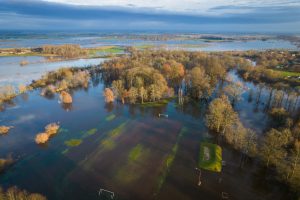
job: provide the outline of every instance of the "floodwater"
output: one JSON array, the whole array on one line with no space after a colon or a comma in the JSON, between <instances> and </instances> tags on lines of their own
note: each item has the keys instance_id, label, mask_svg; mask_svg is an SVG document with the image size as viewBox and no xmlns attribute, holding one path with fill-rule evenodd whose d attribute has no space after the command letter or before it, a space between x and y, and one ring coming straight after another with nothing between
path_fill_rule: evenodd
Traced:
<instances>
[{"instance_id":1,"label":"floodwater","mask_svg":"<svg viewBox=\"0 0 300 200\"><path fill-rule=\"evenodd\" d=\"M297 46L286 40L276 39L260 40L256 39L244 41L240 40L224 41L226 40L217 41L201 39L193 39L186 38L183 40L179 38L175 38L166 40L149 40L132 37L117 37L116 35L98 34L53 34L53 33L36 35L31 33L27 34L0 34L0 48L39 47L43 45L54 44L52 45L71 44L78 44L84 48L115 45L118 46L147 46L171 49L181 49L193 51L210 51L245 50L254 50L277 49L281 49L298 50Z\"/></svg>"},{"instance_id":2,"label":"floodwater","mask_svg":"<svg viewBox=\"0 0 300 200\"><path fill-rule=\"evenodd\" d=\"M292 44L288 41L280 40L264 40L266 41L258 40L251 40L249 41L234 41L218 42L214 42L205 46L198 48L197 47L193 48L186 48L186 50L197 51L242 51L253 50L257 50L262 51L260 50L275 49L283 49L296 50L297 48L296 46Z\"/></svg>"},{"instance_id":3,"label":"floodwater","mask_svg":"<svg viewBox=\"0 0 300 200\"><path fill-rule=\"evenodd\" d=\"M87 90L81 90L73 91L73 105L66 107L58 102L58 96L48 99L39 95L39 91L35 90L18 97L0 113L0 123L15 127L9 134L0 138L0 156L4 157L10 153L19 160L0 176L0 185L6 188L14 185L32 192L38 192L47 196L49 200L62 199L110 199L110 193L102 190L99 197L99 189L103 189L113 192L114 199L128 200L139 199L168 199L177 200L202 199L217 200L222 199L222 193L232 199L251 200L255 199L272 200L282 200L291 199L291 195L284 186L272 180L271 175L255 160L249 160L243 168L239 168L241 155L233 150L225 144L221 144L223 152L223 159L226 163L220 174L202 170L201 186L198 186L198 173L195 169L198 161L200 141L207 141L216 142L216 138L210 134L204 124L204 116L206 105L197 102L178 107L176 98L165 105L156 107L136 105L105 104L102 93L104 86L96 77ZM258 106L258 111L254 112L256 103L247 100L248 91L244 91L242 99L235 105L244 122L250 118L246 125L252 128L256 127L261 118L267 119L262 109ZM45 126L53 122L60 122L61 127L60 132L56 135L45 145L36 145L34 139L36 134L43 131ZM80 144L76 146L67 146L71 139L76 139ZM168 118L158 117L159 113L168 114ZM170 157L174 158L173 162L165 162ZM230 76L236 76L233 71ZM259 125L265 126L267 122Z\"/></svg>"},{"instance_id":4,"label":"floodwater","mask_svg":"<svg viewBox=\"0 0 300 200\"><path fill-rule=\"evenodd\" d=\"M10 154L17 159L16 163L0 175L0 185L5 188L12 186L17 186L30 192L36 192L46 195L49 200L72 199L76 200L95 199L111 199L128 200L139 199L143 200L154 199L191 200L202 199L217 200L222 199L222 194L232 199L254 200L284 200L293 198L286 187L275 181L269 171L265 170L257 160L250 160L240 169L241 155L225 144L221 144L223 153L223 159L226 163L221 173L214 173L202 170L201 177L201 186L197 186L199 174L196 170L199 154L199 148L201 141L209 141L215 143L216 139L205 127L204 116L207 105L198 103L192 103L182 106L178 106L175 98L166 105L153 107L137 105L105 104L103 96L104 87L100 77L94 77L88 89L72 91L73 103L71 107L59 103L57 95L51 98L42 97L39 90L34 90L19 96L5 106L4 110L0 114L0 125L15 126L8 134L0 137L0 157L5 157ZM32 56L34 57L0 57L0 85L9 84L30 83L32 79L37 79L48 71L67 66L78 67L100 64L105 59L82 59L54 62L47 62L44 57ZM259 92L259 87L251 83L244 83L244 90L241 100L236 103L235 108L238 112L243 124L261 134L269 122L265 110L269 92L268 88L263 88L259 100L256 100ZM74 37L69 39L61 38L42 38L33 40L29 38L4 40L0 42L0 47L30 47L51 44L78 43L85 47L104 45L142 45L149 44L160 45L167 42L102 39L97 37L79 38ZM285 41L216 42L203 45L203 41L199 41L201 48L188 50L238 50L276 48L295 49L293 45ZM34 140L36 134L43 131L45 126L53 122L60 122L61 128L58 134L51 138L47 145L37 145ZM173 41L168 41L169 48L181 48L181 44L187 42ZM242 81L233 70L229 74L234 81ZM28 65L20 66L20 61L28 60ZM158 117L160 113L168 114L168 118Z\"/></svg>"},{"instance_id":5,"label":"floodwater","mask_svg":"<svg viewBox=\"0 0 300 200\"><path fill-rule=\"evenodd\" d=\"M156 49L198 51L232 51L237 50L241 51L248 50L284 49L291 50L298 50L297 46L288 41L271 39L267 40L251 40L243 41L239 40L227 41L209 41L201 39L186 39L182 40L178 39L171 39L163 41L156 41L134 38L122 38L111 35L91 34L44 34L40 35L24 34L0 34L0 48L5 48L38 47L49 44L57 45L66 44L78 44L85 48L107 46L120 46L124 47L128 46L143 47L150 47ZM79 59L63 61L51 62L45 57L37 56L14 56L10 57L0 57L0 85L13 84L13 85L24 84L29 84L33 80L38 79L47 72L63 67L81 67L100 64L105 59L99 58ZM27 61L29 64L21 66L21 61Z\"/></svg>"},{"instance_id":6,"label":"floodwater","mask_svg":"<svg viewBox=\"0 0 300 200\"><path fill-rule=\"evenodd\" d=\"M23 84L30 84L32 80L36 80L38 79L47 72L51 71L56 70L63 67L85 67L93 65L98 65L104 61L104 58L96 58L78 59L49 62L46 57L38 56L23 56L25 57L17 56L13 56L9 57L0 57L0 85L5 85L10 84L14 85ZM27 60L28 64L21 66L20 63Z\"/></svg>"}]
</instances>

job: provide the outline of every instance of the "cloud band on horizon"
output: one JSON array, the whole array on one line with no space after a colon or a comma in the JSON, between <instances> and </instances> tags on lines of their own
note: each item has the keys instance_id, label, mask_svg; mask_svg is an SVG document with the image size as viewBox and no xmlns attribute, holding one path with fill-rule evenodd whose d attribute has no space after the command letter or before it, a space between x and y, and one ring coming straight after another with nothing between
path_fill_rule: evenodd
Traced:
<instances>
[{"instance_id":1,"label":"cloud band on horizon","mask_svg":"<svg viewBox=\"0 0 300 200\"><path fill-rule=\"evenodd\" d=\"M240 4L233 5L217 4L213 7L207 7L200 12L187 11L186 8L182 10L168 10L155 4L151 7L138 7L139 4L130 4L131 0L127 2L132 6L114 6L114 4L108 5L94 5L92 4L82 5L66 2L66 0L53 0L57 2L53 2L34 0L25 1L15 0L3 0L0 5L0 29L3 30L56 30L101 30L105 29L136 30L178 30L182 29L199 31L203 30L217 32L227 31L262 32L281 32L300 33L300 5L295 1L291 1L286 5L281 5L277 3L273 5L263 4L260 6ZM187 1L198 2L195 0L189 0ZM141 2L137 0L133 2ZM240 2L248 2L244 0Z\"/></svg>"}]
</instances>

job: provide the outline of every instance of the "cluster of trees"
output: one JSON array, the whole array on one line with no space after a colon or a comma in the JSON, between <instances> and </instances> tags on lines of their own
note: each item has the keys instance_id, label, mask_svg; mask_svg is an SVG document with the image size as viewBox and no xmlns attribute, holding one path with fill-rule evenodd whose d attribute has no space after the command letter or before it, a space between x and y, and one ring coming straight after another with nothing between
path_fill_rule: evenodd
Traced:
<instances>
[{"instance_id":1,"label":"cluster of trees","mask_svg":"<svg viewBox=\"0 0 300 200\"><path fill-rule=\"evenodd\" d=\"M4 135L9 133L8 132L10 131L11 128L12 130L13 126L0 126L0 135Z\"/></svg>"},{"instance_id":2,"label":"cluster of trees","mask_svg":"<svg viewBox=\"0 0 300 200\"><path fill-rule=\"evenodd\" d=\"M6 85L4 86L0 86L0 102L8 101L9 100L17 96L17 93L14 86L10 85Z\"/></svg>"},{"instance_id":3,"label":"cluster of trees","mask_svg":"<svg viewBox=\"0 0 300 200\"><path fill-rule=\"evenodd\" d=\"M300 72L300 56L299 52L283 51L276 51L270 50L268 51L260 52L252 51L240 52L236 52L232 53L232 55L246 58L250 59L256 63L256 66L244 65L238 66L238 70L244 79L248 80L252 80L256 82L264 82L269 84L273 84L277 83L279 85L285 85L286 87L293 86L299 86L298 76L291 73L291 75L296 77L288 77L282 71L293 72Z\"/></svg>"},{"instance_id":4,"label":"cluster of trees","mask_svg":"<svg viewBox=\"0 0 300 200\"><path fill-rule=\"evenodd\" d=\"M275 85L269 86L262 83L261 83L257 85L256 95L251 89L249 93L249 97L248 102L255 101L257 106L261 104L265 105L264 106L264 111L269 111L274 108L283 108L287 111L293 113L295 113L299 107L299 90L296 88L288 88L284 87L280 89ZM264 95L264 98L261 97Z\"/></svg>"},{"instance_id":5,"label":"cluster of trees","mask_svg":"<svg viewBox=\"0 0 300 200\"><path fill-rule=\"evenodd\" d=\"M45 45L41 47L41 52L44 54L51 54L64 57L65 58L74 58L87 55L88 53L88 51L81 48L80 45L70 44L65 44L63 45Z\"/></svg>"},{"instance_id":6,"label":"cluster of trees","mask_svg":"<svg viewBox=\"0 0 300 200\"><path fill-rule=\"evenodd\" d=\"M42 95L51 95L55 93L55 92L59 92L75 88L87 88L89 84L90 76L90 74L88 70L81 69L75 68L62 68L58 70L48 73L40 79L36 81L33 81L31 85L29 85L33 88L43 88L42 93Z\"/></svg>"},{"instance_id":7,"label":"cluster of trees","mask_svg":"<svg viewBox=\"0 0 300 200\"><path fill-rule=\"evenodd\" d=\"M130 49L130 55L126 55L120 58L109 60L102 65L103 79L108 87L105 89L104 96L109 103L116 98L124 103L127 102L132 103L141 102L139 103L158 101L163 98L172 96L179 91L184 95L194 99L208 99L211 95L214 88L218 81L225 80L227 70L235 66L239 63L246 62L242 59L226 55L215 55L210 53L175 51L138 51Z\"/></svg>"},{"instance_id":8,"label":"cluster of trees","mask_svg":"<svg viewBox=\"0 0 300 200\"><path fill-rule=\"evenodd\" d=\"M284 69L290 71L295 71L300 72L299 64L300 54L298 51L278 50L269 50L261 52L262 51L255 51L249 50L251 51L237 52L232 52L231 55L239 56L240 57L244 57L256 62L256 65L260 66L264 66L268 68L277 68Z\"/></svg>"},{"instance_id":9,"label":"cluster of trees","mask_svg":"<svg viewBox=\"0 0 300 200\"><path fill-rule=\"evenodd\" d=\"M281 126L276 128L272 128L268 131L267 131L262 139L260 147L259 157L265 164L268 168L275 169L277 173L279 179L287 183L291 188L300 193L300 131L300 122L293 123L293 119L292 121L291 118L285 118L285 124ZM282 118L275 118L275 125L277 120L281 120L277 123L282 123Z\"/></svg>"},{"instance_id":10,"label":"cluster of trees","mask_svg":"<svg viewBox=\"0 0 300 200\"><path fill-rule=\"evenodd\" d=\"M242 161L249 157L254 157L259 158L267 168L274 170L275 169L280 180L286 182L291 188L300 193L300 119L297 123L293 123L293 119L289 115L283 108L274 108L269 112L274 125L276 125L276 129L271 127L260 139L253 130L245 128L240 121L237 112L233 109L232 105L227 96L223 95L213 100L209 105L206 117L207 127L215 132L228 143L232 145L232 147L242 152Z\"/></svg>"},{"instance_id":11,"label":"cluster of trees","mask_svg":"<svg viewBox=\"0 0 300 200\"><path fill-rule=\"evenodd\" d=\"M17 95L25 93L28 90L32 88L26 86L22 84L20 84L16 89L16 87L12 85L8 85L0 86L0 104L6 101L9 101L17 96Z\"/></svg>"},{"instance_id":12,"label":"cluster of trees","mask_svg":"<svg viewBox=\"0 0 300 200\"><path fill-rule=\"evenodd\" d=\"M52 123L48 124L45 128L45 131L41 133L38 133L35 138L35 142L38 144L42 144L46 143L49 139L57 133L58 133L59 127L60 129L59 123Z\"/></svg>"},{"instance_id":13,"label":"cluster of trees","mask_svg":"<svg viewBox=\"0 0 300 200\"><path fill-rule=\"evenodd\" d=\"M41 95L43 96L52 97L56 93L63 93L64 98L61 99L69 99L65 101L68 102L72 101L70 94L64 92L71 89L82 88L88 88L92 73L98 73L90 69L68 68L62 68L55 71L49 72L40 79L33 81L30 85L26 86L21 84L17 87L12 85L8 85L0 86L0 106L1 110L5 102L10 102L14 98L19 95L24 93L29 90L37 88L42 88Z\"/></svg>"},{"instance_id":14,"label":"cluster of trees","mask_svg":"<svg viewBox=\"0 0 300 200\"><path fill-rule=\"evenodd\" d=\"M256 152L257 142L257 138L255 133L250 129L246 129L242 124L239 119L237 112L234 110L230 101L226 95L223 95L218 98L214 99L209 105L207 114L206 115L206 123L209 129L217 133L219 137L224 138L226 142L232 145L232 147L243 152L246 155L250 156L254 156Z\"/></svg>"},{"instance_id":15,"label":"cluster of trees","mask_svg":"<svg viewBox=\"0 0 300 200\"><path fill-rule=\"evenodd\" d=\"M291 85L292 86L296 86L298 85L297 81L293 81L293 79L285 79L285 78L280 71L275 71L277 70L270 69L264 66L242 66L244 67L239 67L238 70L239 74L246 80L248 80L256 82L256 83L263 82L270 84L277 84L284 85L287 87Z\"/></svg>"},{"instance_id":16,"label":"cluster of trees","mask_svg":"<svg viewBox=\"0 0 300 200\"><path fill-rule=\"evenodd\" d=\"M0 199L3 200L47 200L47 198L40 194L36 193L30 193L25 190L20 190L15 186L5 190L7 191L3 190L0 186Z\"/></svg>"}]
</instances>

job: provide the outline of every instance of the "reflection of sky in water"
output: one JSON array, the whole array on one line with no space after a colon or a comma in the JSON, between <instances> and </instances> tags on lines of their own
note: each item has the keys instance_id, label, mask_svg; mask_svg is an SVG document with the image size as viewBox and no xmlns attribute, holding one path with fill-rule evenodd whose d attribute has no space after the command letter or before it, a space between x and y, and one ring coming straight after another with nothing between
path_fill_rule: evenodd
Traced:
<instances>
[{"instance_id":1,"label":"reflection of sky in water","mask_svg":"<svg viewBox=\"0 0 300 200\"><path fill-rule=\"evenodd\" d=\"M271 89L266 85L262 84L261 95L260 93L259 103L257 103L257 99L258 95L260 89L258 84L254 84L251 82L244 82L242 78L237 75L236 71L232 70L234 71L229 72L228 76L235 82L239 82L243 83L243 91L241 95L241 100L237 102L235 107L239 114L241 120L245 126L251 128L257 132L262 133L267 125L269 119L266 113L268 110L268 101L269 101ZM287 102L288 95L284 90L284 98L283 102ZM282 105L287 109L286 104ZM297 110L299 108L299 104L296 107ZM274 92L272 96L274 98ZM250 99L252 99L251 101L250 103Z\"/></svg>"},{"instance_id":2,"label":"reflection of sky in water","mask_svg":"<svg viewBox=\"0 0 300 200\"><path fill-rule=\"evenodd\" d=\"M264 41L260 40L222 42L206 42L202 40L178 40L156 41L147 41L139 39L126 39L95 37L58 37L56 38L25 38L7 40L2 40L0 47L34 47L46 44L57 44L74 43L79 44L84 47L91 47L107 45L124 45L122 46L134 45L138 46L143 45L148 45L170 49L180 49L192 51L216 51L239 50L260 50L276 48L291 49L296 49L296 46L287 41L281 40L268 40ZM32 56L28 57L0 57L0 85L9 84L18 84L22 83L29 84L32 80L40 78L45 72L57 69L63 67L81 67L89 65L94 65L104 61L102 58L90 59L80 59L67 61L51 62L44 62L46 61L44 57L36 56ZM30 64L21 67L19 63L24 60L28 61Z\"/></svg>"},{"instance_id":3,"label":"reflection of sky in water","mask_svg":"<svg viewBox=\"0 0 300 200\"><path fill-rule=\"evenodd\" d=\"M223 42L216 42L211 44L211 45L201 48L199 50L208 51L223 51L242 50L257 50L276 49L296 49L296 47L288 41L280 40L269 40L265 41L257 40L254 40L250 41L243 41ZM193 50L198 50L197 48Z\"/></svg>"},{"instance_id":4,"label":"reflection of sky in water","mask_svg":"<svg viewBox=\"0 0 300 200\"><path fill-rule=\"evenodd\" d=\"M189 39L180 40L178 39L172 39L164 41L155 41L139 39L118 38L110 37L88 36L72 36L74 37L63 36L49 37L45 36L45 38L33 38L27 37L23 38L11 39L2 40L0 44L0 48L30 47L37 47L48 44L53 44L57 45L62 44L79 44L83 47L93 47L111 45L133 46L134 45L140 46L141 45L152 45L156 46L165 45L169 46L169 48L176 48L181 45L185 44L194 45L199 45L199 47L191 48L186 47L185 49L192 50L216 51L233 50L243 50L256 49L258 50L274 48L296 49L296 46L292 44L288 41L280 40L268 40L264 41L260 40L238 41L226 42L212 42L214 41L206 42L205 40Z\"/></svg>"},{"instance_id":5,"label":"reflection of sky in water","mask_svg":"<svg viewBox=\"0 0 300 200\"><path fill-rule=\"evenodd\" d=\"M45 58L37 56L33 56L31 57L0 57L0 85L11 84L17 85L21 83L24 84L29 84L33 80L39 79L42 75L49 71L52 71L62 67L82 67L92 65L97 65L106 60L102 58L84 59L80 59L64 61L52 62L45 62ZM24 60L26 60L30 63L27 65L21 67L19 63Z\"/></svg>"},{"instance_id":6,"label":"reflection of sky in water","mask_svg":"<svg viewBox=\"0 0 300 200\"><path fill-rule=\"evenodd\" d=\"M11 152L16 156L21 156L20 160L9 170L0 177L0 184L6 186L17 185L21 188L45 194L51 199L92 199L100 187L112 187L119 196L124 191L137 192L138 197L146 197L145 193L153 194L152 190L146 189L155 187L157 175L155 169L159 169L160 165L171 150L181 127L186 127L188 131L179 144L179 150L166 183L166 187L161 191L166 193L168 198L161 199L175 199L177 194L181 195L190 194L192 199L197 199L200 195L205 199L219 199L219 195L212 198L212 194L220 194L224 188L234 188L229 192L233 199L240 199L246 196L252 199L270 197L270 199L279 199L283 193L273 184L274 192L267 188L258 187L254 182L258 175L251 172L256 167L244 165L244 170L240 171L240 154L235 158L232 151L224 146L223 151L224 159L233 170L239 171L240 176L232 176L232 171L224 170L223 175L225 181L221 185L216 177L208 177L203 185L204 191L196 187L184 187L180 185L195 185L196 176L190 175L195 173L194 168L196 164L200 141L209 135L204 123L205 108L197 104L180 107L175 106L175 101L166 106L154 108L149 107L120 105L116 102L112 105L105 104L102 93L104 85L100 84L84 90L75 91L72 95L73 103L70 111L66 112L64 107L58 103L58 94L51 99L47 99L41 96L39 90L29 91L27 97L18 96L14 101L15 105L8 107L4 112L0 112L0 122L6 125L15 126L8 135L1 138L0 143L0 156L4 157ZM43 57L34 56L34 57L0 57L0 85L6 83L29 83L32 79L36 79L46 72L68 66L79 67L101 63L105 59L81 59L48 63L43 62ZM258 88L250 83L245 83L245 91L242 95L242 100L237 103L236 108L242 121L245 126L260 131L266 126L267 120L266 113L262 111L264 105L260 104L258 109L255 109L255 102L248 102L249 88L254 90L254 99ZM116 181L116 172L126 165L129 150L140 143L149 148L152 156L150 162L146 159L139 162L140 170L132 169L133 174L140 175L143 184L126 184L120 187L120 181ZM235 42L210 43L210 45L197 50L244 50L254 48L258 49L288 46L287 42L255 41ZM39 146L34 143L34 138L36 134L42 131L48 123L61 121L61 127L68 131L59 133L44 146ZM103 152L101 142L114 128L125 122L129 122L124 133L120 134L121 139L113 141L116 146L111 151ZM77 147L70 148L68 153L63 153L66 149L65 141L81 138L83 143ZM89 42L90 38L78 39L81 44L92 45L100 44ZM93 135L83 136L86 131L96 127L98 131ZM158 113L167 113L170 117L166 119L157 118ZM262 102L266 102L268 91L262 90ZM18 64L23 60L28 60L31 64L22 67ZM242 81L235 73L231 72L234 81ZM113 113L116 117L111 121L104 120ZM173 184L177 177L180 184ZM115 42L107 40L106 43ZM40 41L50 42L45 39ZM66 43L65 39L60 42ZM177 46L170 43L172 47ZM130 170L126 174L130 175ZM211 193L211 188L215 188ZM127 192L130 197L131 192ZM74 42L76 38L70 41Z\"/></svg>"},{"instance_id":7,"label":"reflection of sky in water","mask_svg":"<svg viewBox=\"0 0 300 200\"><path fill-rule=\"evenodd\" d=\"M27 98L23 99L20 95L14 100L16 104L21 106L17 109L8 109L0 114L1 123L11 126L15 126L8 135L1 137L0 144L0 156L4 157L11 152L20 157L17 163L0 176L0 183L4 186L16 185L21 188L45 194L49 199L98 199L96 195L99 188L107 188L113 190L120 199L142 199L146 196L152 197L154 188L157 184L162 164L167 156L172 152L180 131L185 127L187 131L178 144L178 151L167 178L162 191L168 197L158 199L175 199L180 195L191 194L190 199L199 199L199 195L206 199L216 200L220 199L219 195L214 196L215 193L219 194L226 188L234 188L229 192L234 199L242 199L247 195L248 199L264 199L272 194L272 199L279 199L285 193L273 183L274 192L267 187L262 189L254 182L259 175L253 171L257 167L249 162L240 171L240 154L235 155L232 150L223 145L223 157L227 164L233 170L225 170L221 173L224 180L220 185L218 173L214 175L204 172L205 183L202 187L209 192L204 193L197 187L182 187L186 185L196 185L197 175L194 170L198 159L199 144L208 134L201 111L203 107L198 104L191 104L181 107L175 106L176 100L163 107L145 107L137 105L124 105L117 103L106 105L102 93L104 85L100 84L84 90L73 91L73 105L71 111L66 112L61 104L57 104L58 94L52 99L47 99L39 95L39 90L30 91ZM44 146L35 145L34 136L43 130L47 124L59 121L65 131L57 134ZM139 144L149 150L148 156L143 157L132 165L128 165L128 156L131 150ZM109 141L115 145L110 149L104 149L102 142L109 138L111 131L123 123L127 123L122 133ZM75 147L69 147L64 144L71 139L81 139L82 143ZM245 97L239 104L239 108L252 107ZM126 178L133 175L142 181L132 181L126 182ZM252 115L247 111L242 114L246 118L256 118L256 114ZM96 133L86 136L86 130L97 129ZM167 113L169 118L158 118L158 113ZM107 122L106 118L113 113L116 117L112 120ZM238 171L240 176L232 176L232 171ZM119 175L120 171L125 171L125 177ZM174 179L180 183L174 185ZM254 123L249 124L253 126L258 126Z\"/></svg>"}]
</instances>

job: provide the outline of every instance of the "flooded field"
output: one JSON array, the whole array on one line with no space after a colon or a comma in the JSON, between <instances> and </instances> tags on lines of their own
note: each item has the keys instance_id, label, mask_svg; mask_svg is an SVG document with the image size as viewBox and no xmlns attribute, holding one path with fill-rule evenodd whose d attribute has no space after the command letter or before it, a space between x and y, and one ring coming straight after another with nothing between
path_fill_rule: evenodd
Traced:
<instances>
[{"instance_id":1,"label":"flooded field","mask_svg":"<svg viewBox=\"0 0 300 200\"><path fill-rule=\"evenodd\" d=\"M243 168L239 168L241 155L230 148L226 144L222 144L223 152L223 159L226 163L221 173L202 171L201 186L198 186L198 173L195 169L197 165L199 152L199 146L202 141L209 141L216 142L215 137L209 133L205 125L204 118L206 104L195 103L178 106L177 99L171 100L168 104L160 106L123 105L118 103L106 104L103 97L103 83L94 83L86 90L73 91L73 103L71 107L66 107L58 102L58 96L48 99L39 95L39 91L35 90L17 97L0 115L0 123L15 127L9 134L1 137L0 144L0 155L3 157L10 153L19 159L15 164L0 176L0 184L4 187L15 185L28 191L42 193L50 199L109 199L110 193L102 190L99 197L99 189L103 189L114 192L114 199L197 199L201 198L214 200L221 199L225 192L232 199L267 199L271 200L280 199L287 199L290 195L285 187L276 182L268 180L270 175L256 160L248 161ZM242 121L249 127L262 129L269 122L264 111L264 97L259 104L248 101L249 90L245 90L242 98L236 106ZM37 145L34 141L35 135L43 130L45 126L52 122L60 122L61 127L58 134L52 138L46 145ZM255 85L244 84L254 89L254 99L257 94ZM159 113L166 113L169 117L159 117ZM229 75L238 78L232 71Z\"/></svg>"},{"instance_id":2,"label":"flooded field","mask_svg":"<svg viewBox=\"0 0 300 200\"><path fill-rule=\"evenodd\" d=\"M18 34L14 35L8 34L9 36L4 34L0 35L0 48L5 48L38 47L51 44L55 45L68 44L78 44L82 47L86 48L104 46L121 46L152 47L163 47L169 49L180 49L196 51L210 51L245 50L261 50L277 48L278 49L287 49L294 50L298 49L297 46L286 40L271 38L266 40L254 39L256 38L245 40L228 40L192 38L187 35L173 35L177 37L172 37L165 39L158 40L146 38L148 36L155 36L155 34L141 34L133 35L129 34L124 37L120 35L95 33L93 34L84 33L80 34L63 33L59 34L44 33L35 35L30 33L25 34ZM234 38L237 36L231 36Z\"/></svg>"},{"instance_id":3,"label":"flooded field","mask_svg":"<svg viewBox=\"0 0 300 200\"><path fill-rule=\"evenodd\" d=\"M28 191L41 193L49 199L112 199L128 200L137 199L204 199L215 200L224 198L250 200L256 199L273 200L284 200L290 198L291 194L286 187L273 179L271 172L266 170L257 160L250 160L241 168L241 155L226 144L221 144L224 164L220 173L214 173L203 170L201 174L201 186L198 186L200 172L195 169L198 163L200 142L208 142L217 143L217 138L207 130L204 119L207 104L198 102L179 105L176 98L170 100L167 104L124 105L120 103L106 104L103 97L104 86L100 76L92 79L88 88L70 91L74 102L67 106L61 103L57 94L48 98L41 96L39 89L22 94L9 103L5 103L4 108L0 115L0 123L15 127L6 135L0 137L0 156L5 157L10 154L17 159L16 163L0 175L0 185L5 188L15 185ZM287 49L296 49L295 45L283 40L266 40L219 42L207 42L195 40L182 41L178 40L158 41L132 40L92 37L77 37L73 38L31 38L7 39L1 43L0 47L34 47L46 44L54 44L77 43L84 47L91 47L104 45L139 46L147 45L167 49L183 49L191 51L218 51L280 48ZM16 86L21 83L28 84L34 79L38 79L44 74L62 67L82 67L100 64L106 60L102 58L79 59L51 62L41 56L14 56L10 57L0 57L0 85L12 84ZM227 76L236 83L241 82L243 86L242 98L235 104L235 109L245 127L253 129L260 136L268 125L269 119L266 113L270 104L270 97L273 91L268 86L244 82L233 69ZM60 122L59 133L44 145L37 145L34 140L36 134L42 132L46 124ZM26 65L21 65L21 61L27 61Z\"/></svg>"},{"instance_id":4,"label":"flooded field","mask_svg":"<svg viewBox=\"0 0 300 200\"><path fill-rule=\"evenodd\" d=\"M187 39L183 40L177 39L160 40L156 41L152 40L130 38L130 39L116 37L112 36L90 35L71 35L66 34L51 35L35 36L24 34L26 35L17 35L13 37L5 37L5 35L0 36L0 48L38 47L51 44L55 45L68 44L79 44L80 46L85 48L107 46L120 46L122 47L133 46L137 48L148 48L157 49L176 50L199 51L234 51L276 49L280 49L297 50L297 46L288 41L271 39L267 40L247 40L243 41L239 40L225 41L210 41L202 39ZM40 56L10 56L8 57L0 57L0 85L13 84L13 85L24 84L29 84L33 80L39 79L44 74L49 71L55 70L62 67L83 67L93 65L97 65L103 62L104 58L93 58L58 61L53 62L46 57ZM106 54L100 53L95 55L101 57L106 56Z\"/></svg>"},{"instance_id":5,"label":"flooded field","mask_svg":"<svg viewBox=\"0 0 300 200\"><path fill-rule=\"evenodd\" d=\"M78 59L59 61L50 62L47 58L40 56L24 56L26 57L18 56L12 56L10 57L0 57L0 85L4 85L11 84L15 85L22 84L30 84L32 80L36 80L38 79L47 72L56 70L63 67L85 67L93 65L97 65L101 63L106 59L102 58L98 58ZM26 65L22 66L20 63L23 61L27 61Z\"/></svg>"},{"instance_id":6,"label":"flooded field","mask_svg":"<svg viewBox=\"0 0 300 200\"><path fill-rule=\"evenodd\" d=\"M236 0L225 1L175 0L144 1L140 0L27 0L0 0L0 200L300 200L300 0L268 0L264 1Z\"/></svg>"}]
</instances>

